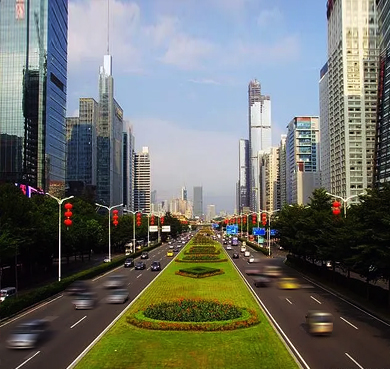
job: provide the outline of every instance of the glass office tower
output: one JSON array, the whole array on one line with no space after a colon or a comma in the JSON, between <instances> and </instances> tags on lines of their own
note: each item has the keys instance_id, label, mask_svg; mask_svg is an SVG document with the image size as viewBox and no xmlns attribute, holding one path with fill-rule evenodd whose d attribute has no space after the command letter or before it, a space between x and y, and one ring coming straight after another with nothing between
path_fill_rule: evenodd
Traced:
<instances>
[{"instance_id":1,"label":"glass office tower","mask_svg":"<svg viewBox=\"0 0 390 369\"><path fill-rule=\"evenodd\" d=\"M67 38L68 16L68 0L0 0L0 181L19 182L56 194L63 194L65 181L65 128L67 69Z\"/></svg>"}]
</instances>

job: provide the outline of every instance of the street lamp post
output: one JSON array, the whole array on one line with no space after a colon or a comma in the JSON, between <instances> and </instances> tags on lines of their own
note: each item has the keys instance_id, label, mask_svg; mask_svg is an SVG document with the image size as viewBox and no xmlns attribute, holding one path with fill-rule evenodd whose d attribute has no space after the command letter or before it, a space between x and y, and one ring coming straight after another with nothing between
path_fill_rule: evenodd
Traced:
<instances>
[{"instance_id":1,"label":"street lamp post","mask_svg":"<svg viewBox=\"0 0 390 369\"><path fill-rule=\"evenodd\" d=\"M280 211L280 209L278 209L271 211L263 210L260 212L266 213L268 216L268 226L267 235L268 253L269 258L271 255L271 240L270 236L271 224L271 215L276 212Z\"/></svg>"},{"instance_id":2,"label":"street lamp post","mask_svg":"<svg viewBox=\"0 0 390 369\"><path fill-rule=\"evenodd\" d=\"M123 204L119 204L114 206L109 207L98 203L95 203L96 205L104 208L108 210L108 217L109 235L109 253L108 258L110 263L111 261L111 215L111 210L117 207L119 207L123 206Z\"/></svg>"},{"instance_id":3,"label":"street lamp post","mask_svg":"<svg viewBox=\"0 0 390 369\"><path fill-rule=\"evenodd\" d=\"M135 215L139 212L143 213L141 212L145 209L141 209L140 211L127 211L133 215L133 253L137 252L136 251L136 228L135 223L136 225L135 219Z\"/></svg>"},{"instance_id":4,"label":"street lamp post","mask_svg":"<svg viewBox=\"0 0 390 369\"><path fill-rule=\"evenodd\" d=\"M327 195L337 198L343 201L343 206L344 218L346 218L347 208L347 202L352 199L360 196L365 194L364 192L356 195L352 195L346 198L344 198L340 196L332 194L333 193L326 192Z\"/></svg>"},{"instance_id":5,"label":"street lamp post","mask_svg":"<svg viewBox=\"0 0 390 369\"><path fill-rule=\"evenodd\" d=\"M73 195L62 199L60 199L48 193L45 194L56 200L59 206L59 215L58 234L58 251L59 249L58 255L59 253L58 260L58 281L61 281L61 206L63 202L70 199L74 197Z\"/></svg>"}]
</instances>

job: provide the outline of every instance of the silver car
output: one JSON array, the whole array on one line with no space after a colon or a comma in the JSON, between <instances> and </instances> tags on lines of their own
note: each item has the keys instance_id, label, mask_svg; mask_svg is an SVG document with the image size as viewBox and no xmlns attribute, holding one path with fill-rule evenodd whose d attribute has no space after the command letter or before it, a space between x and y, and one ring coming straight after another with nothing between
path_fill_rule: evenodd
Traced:
<instances>
[{"instance_id":1,"label":"silver car","mask_svg":"<svg viewBox=\"0 0 390 369\"><path fill-rule=\"evenodd\" d=\"M105 283L105 288L111 289L112 288L121 288L124 286L125 282L125 277L122 275L112 275L108 277Z\"/></svg>"},{"instance_id":2,"label":"silver car","mask_svg":"<svg viewBox=\"0 0 390 369\"><path fill-rule=\"evenodd\" d=\"M113 304L118 303L124 303L128 300L129 296L129 294L127 290L125 289L115 289L114 291L113 289L107 297L105 302Z\"/></svg>"},{"instance_id":3,"label":"silver car","mask_svg":"<svg viewBox=\"0 0 390 369\"><path fill-rule=\"evenodd\" d=\"M73 301L73 305L76 310L81 309L93 309L97 304L97 298L96 293L92 292L86 292L78 295L77 295Z\"/></svg>"},{"instance_id":4,"label":"silver car","mask_svg":"<svg viewBox=\"0 0 390 369\"><path fill-rule=\"evenodd\" d=\"M13 349L31 349L36 347L39 342L43 341L48 331L49 326L48 322L44 320L39 319L25 322L16 327L9 337L6 342L7 347Z\"/></svg>"}]
</instances>

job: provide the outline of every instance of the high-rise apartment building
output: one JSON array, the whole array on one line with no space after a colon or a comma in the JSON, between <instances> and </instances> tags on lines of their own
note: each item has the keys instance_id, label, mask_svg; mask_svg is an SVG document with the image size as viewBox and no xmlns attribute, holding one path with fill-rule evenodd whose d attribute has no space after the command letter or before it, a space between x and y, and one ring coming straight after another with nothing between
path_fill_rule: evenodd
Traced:
<instances>
[{"instance_id":1,"label":"high-rise apartment building","mask_svg":"<svg viewBox=\"0 0 390 369\"><path fill-rule=\"evenodd\" d=\"M0 0L0 180L26 184L60 196L64 194L65 186L65 127L67 71L68 0Z\"/></svg>"},{"instance_id":2,"label":"high-rise apartment building","mask_svg":"<svg viewBox=\"0 0 390 369\"><path fill-rule=\"evenodd\" d=\"M123 136L122 140L123 148L122 152L123 154L123 166L122 170L123 182L123 200L122 202L125 209L132 211L134 211L134 178L135 176L134 171L135 149L135 138L133 134L133 128L129 121L123 121Z\"/></svg>"},{"instance_id":3,"label":"high-rise apartment building","mask_svg":"<svg viewBox=\"0 0 390 369\"><path fill-rule=\"evenodd\" d=\"M187 190L185 186L183 186L181 190L181 199L185 201L188 201L188 195Z\"/></svg>"},{"instance_id":4,"label":"high-rise apartment building","mask_svg":"<svg viewBox=\"0 0 390 369\"><path fill-rule=\"evenodd\" d=\"M203 212L203 190L202 186L194 186L193 191L193 215L196 217L203 218L204 213Z\"/></svg>"},{"instance_id":5,"label":"high-rise apartment building","mask_svg":"<svg viewBox=\"0 0 390 369\"><path fill-rule=\"evenodd\" d=\"M252 210L257 211L260 203L260 189L261 185L259 181L260 180L259 167L259 152L269 152L271 145L271 101L269 96L262 95L260 82L255 79L249 83L248 90L248 102L249 110L248 114L249 122L249 156L250 154L249 169L250 197L250 206Z\"/></svg>"},{"instance_id":6,"label":"high-rise apartment building","mask_svg":"<svg viewBox=\"0 0 390 369\"><path fill-rule=\"evenodd\" d=\"M283 134L282 133L281 138L279 145L279 178L278 209L280 209L287 203L287 199L286 176L286 143L287 135Z\"/></svg>"},{"instance_id":7,"label":"high-rise apartment building","mask_svg":"<svg viewBox=\"0 0 390 369\"><path fill-rule=\"evenodd\" d=\"M121 204L123 200L122 157L123 110L114 98L114 82L112 74L112 59L111 55L104 55L104 64L100 67L99 82L99 119L97 129L97 153L98 157L97 166L97 201L102 204L108 206L112 206Z\"/></svg>"},{"instance_id":8,"label":"high-rise apartment building","mask_svg":"<svg viewBox=\"0 0 390 369\"><path fill-rule=\"evenodd\" d=\"M379 18L380 52L378 91L378 108L377 135L375 155L375 163L374 182L375 186L380 187L383 183L390 182L390 2L386 0L377 0Z\"/></svg>"},{"instance_id":9,"label":"high-rise apartment building","mask_svg":"<svg viewBox=\"0 0 390 369\"><path fill-rule=\"evenodd\" d=\"M207 208L206 221L210 221L216 217L216 209L215 205L207 205Z\"/></svg>"},{"instance_id":10,"label":"high-rise apartment building","mask_svg":"<svg viewBox=\"0 0 390 369\"><path fill-rule=\"evenodd\" d=\"M289 123L286 144L286 174L287 204L306 204L314 189L321 187L321 177L319 161L319 117L308 116L306 117L296 117Z\"/></svg>"},{"instance_id":11,"label":"high-rise apartment building","mask_svg":"<svg viewBox=\"0 0 390 369\"><path fill-rule=\"evenodd\" d=\"M83 186L96 186L96 169L97 151L96 128L99 116L98 103L92 98L79 98L79 117L70 117L66 118L66 141L67 145L66 166L66 182L82 182Z\"/></svg>"},{"instance_id":12,"label":"high-rise apartment building","mask_svg":"<svg viewBox=\"0 0 390 369\"><path fill-rule=\"evenodd\" d=\"M238 212L241 213L243 212L244 208L249 208L250 204L249 166L249 140L245 139L240 139L239 144L239 179L237 187L237 200L238 198L237 206Z\"/></svg>"},{"instance_id":13,"label":"high-rise apartment building","mask_svg":"<svg viewBox=\"0 0 390 369\"><path fill-rule=\"evenodd\" d=\"M148 147L143 147L142 152L135 155L135 162L134 167L135 171L134 192L134 211L143 211L150 214L151 206L151 165L150 160L149 151Z\"/></svg>"},{"instance_id":14,"label":"high-rise apartment building","mask_svg":"<svg viewBox=\"0 0 390 369\"><path fill-rule=\"evenodd\" d=\"M372 0L329 0L327 4L328 34L328 73L329 95L329 115L330 177L331 193L346 198L352 195L358 195L365 189L372 186L374 161L377 109L378 60L379 56L378 29L378 23L376 1Z\"/></svg>"},{"instance_id":15,"label":"high-rise apartment building","mask_svg":"<svg viewBox=\"0 0 390 369\"><path fill-rule=\"evenodd\" d=\"M320 139L321 143L320 148L320 160L321 182L321 187L325 188L328 192L331 191L330 164L330 148L329 125L329 94L328 63L324 63L326 64L320 70L319 93L320 123Z\"/></svg>"},{"instance_id":16,"label":"high-rise apartment building","mask_svg":"<svg viewBox=\"0 0 390 369\"><path fill-rule=\"evenodd\" d=\"M271 147L269 153L263 153L260 158L260 183L262 184L261 189L261 200L260 209L270 211L280 209L280 197L278 196L280 179L279 176L279 147Z\"/></svg>"}]
</instances>

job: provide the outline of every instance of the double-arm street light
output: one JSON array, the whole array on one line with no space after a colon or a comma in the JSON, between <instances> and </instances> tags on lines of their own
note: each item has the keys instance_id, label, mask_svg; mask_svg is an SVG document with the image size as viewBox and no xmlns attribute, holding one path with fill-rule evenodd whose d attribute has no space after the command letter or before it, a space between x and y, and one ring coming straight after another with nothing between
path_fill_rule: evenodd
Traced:
<instances>
[{"instance_id":1,"label":"double-arm street light","mask_svg":"<svg viewBox=\"0 0 390 369\"><path fill-rule=\"evenodd\" d=\"M111 210L117 207L119 207L123 206L123 204L119 204L114 206L109 207L98 203L95 203L97 206L102 207L108 210L108 218L109 236L108 234L109 242L109 252L108 259L110 263L111 261Z\"/></svg>"},{"instance_id":2,"label":"double-arm street light","mask_svg":"<svg viewBox=\"0 0 390 369\"><path fill-rule=\"evenodd\" d=\"M347 207L347 202L352 199L361 196L366 194L364 192L356 195L352 195L346 198L344 198L340 196L332 194L333 193L326 192L327 195L334 197L341 200L343 202L344 216L346 219Z\"/></svg>"},{"instance_id":3,"label":"double-arm street light","mask_svg":"<svg viewBox=\"0 0 390 369\"><path fill-rule=\"evenodd\" d=\"M145 209L141 209L140 211L128 211L129 214L130 212L133 216L133 253L137 252L136 251L136 228L135 215L139 212L143 213L141 212Z\"/></svg>"},{"instance_id":4,"label":"double-arm street light","mask_svg":"<svg viewBox=\"0 0 390 369\"><path fill-rule=\"evenodd\" d=\"M59 215L58 234L58 250L59 248L58 257L58 281L61 281L61 206L63 202L68 200L74 197L75 196L71 196L61 199L60 199L48 193L45 194L56 200L59 206Z\"/></svg>"}]
</instances>

